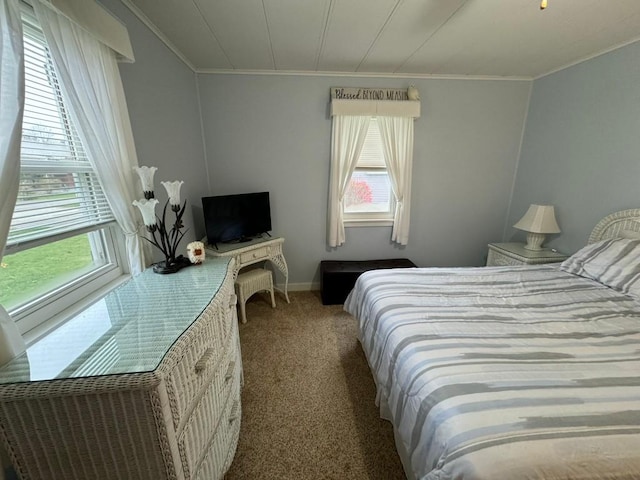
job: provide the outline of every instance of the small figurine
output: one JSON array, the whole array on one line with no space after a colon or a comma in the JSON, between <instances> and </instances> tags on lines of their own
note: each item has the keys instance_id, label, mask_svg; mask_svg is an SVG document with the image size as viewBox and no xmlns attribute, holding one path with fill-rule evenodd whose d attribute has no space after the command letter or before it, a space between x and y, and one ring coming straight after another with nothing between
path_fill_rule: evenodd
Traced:
<instances>
[{"instance_id":1,"label":"small figurine","mask_svg":"<svg viewBox=\"0 0 640 480\"><path fill-rule=\"evenodd\" d=\"M187 244L187 253L188 257L192 264L199 264L203 262L205 258L205 250L204 243L199 241L195 241Z\"/></svg>"},{"instance_id":2,"label":"small figurine","mask_svg":"<svg viewBox=\"0 0 640 480\"><path fill-rule=\"evenodd\" d=\"M420 100L419 92L417 88L413 84L408 87L407 91L407 95L409 100Z\"/></svg>"}]
</instances>

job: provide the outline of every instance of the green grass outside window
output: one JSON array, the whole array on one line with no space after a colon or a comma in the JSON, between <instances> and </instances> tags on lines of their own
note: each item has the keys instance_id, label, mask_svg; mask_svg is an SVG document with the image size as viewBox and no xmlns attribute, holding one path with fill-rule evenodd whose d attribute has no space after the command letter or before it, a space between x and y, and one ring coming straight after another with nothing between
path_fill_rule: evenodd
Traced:
<instances>
[{"instance_id":1,"label":"green grass outside window","mask_svg":"<svg viewBox=\"0 0 640 480\"><path fill-rule=\"evenodd\" d=\"M64 279L70 279L94 264L87 234L83 234L56 242L9 255L4 256L0 268L0 302L6 309L10 309L42 294L54 287L61 284Z\"/></svg>"}]
</instances>

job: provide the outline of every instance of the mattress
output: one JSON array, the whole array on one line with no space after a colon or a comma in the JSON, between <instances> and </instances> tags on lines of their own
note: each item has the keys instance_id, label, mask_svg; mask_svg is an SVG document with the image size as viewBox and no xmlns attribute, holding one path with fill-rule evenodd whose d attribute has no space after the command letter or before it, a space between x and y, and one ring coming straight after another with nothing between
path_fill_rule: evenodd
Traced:
<instances>
[{"instance_id":1,"label":"mattress","mask_svg":"<svg viewBox=\"0 0 640 480\"><path fill-rule=\"evenodd\" d=\"M588 279L564 272L553 265L456 269L406 269L371 271L360 276L344 307L359 320L359 337L377 386L377 400L382 416L393 423L398 450L409 478L430 480L469 479L639 479L640 471L640 305L637 300Z\"/></svg>"}]
</instances>

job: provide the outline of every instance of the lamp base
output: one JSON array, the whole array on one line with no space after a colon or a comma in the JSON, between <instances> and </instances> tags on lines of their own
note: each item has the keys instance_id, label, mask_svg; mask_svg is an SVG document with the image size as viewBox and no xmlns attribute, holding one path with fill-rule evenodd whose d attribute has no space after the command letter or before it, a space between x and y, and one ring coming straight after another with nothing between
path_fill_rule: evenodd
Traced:
<instances>
[{"instance_id":1,"label":"lamp base","mask_svg":"<svg viewBox=\"0 0 640 480\"><path fill-rule=\"evenodd\" d=\"M187 258L182 255L176 258L174 262L168 265L166 261L163 261L153 264L153 272L160 274L166 274L175 273L184 268L192 265L191 261Z\"/></svg>"},{"instance_id":2,"label":"lamp base","mask_svg":"<svg viewBox=\"0 0 640 480\"><path fill-rule=\"evenodd\" d=\"M542 244L545 239L545 234L529 232L527 235L527 243L524 247L525 249L530 250L537 251L542 250Z\"/></svg>"}]
</instances>

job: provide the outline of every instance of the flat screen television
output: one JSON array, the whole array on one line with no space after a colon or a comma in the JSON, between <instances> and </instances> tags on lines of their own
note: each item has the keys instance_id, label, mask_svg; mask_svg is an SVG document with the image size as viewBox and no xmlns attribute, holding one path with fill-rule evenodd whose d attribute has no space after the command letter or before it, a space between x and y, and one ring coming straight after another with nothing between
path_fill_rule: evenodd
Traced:
<instances>
[{"instance_id":1,"label":"flat screen television","mask_svg":"<svg viewBox=\"0 0 640 480\"><path fill-rule=\"evenodd\" d=\"M203 210L207 240L209 244L217 247L218 243L238 241L246 241L258 235L269 232L272 228L271 224L269 192L259 192L242 194L202 197Z\"/></svg>"}]
</instances>

